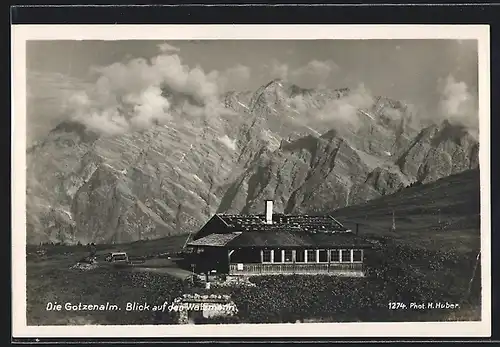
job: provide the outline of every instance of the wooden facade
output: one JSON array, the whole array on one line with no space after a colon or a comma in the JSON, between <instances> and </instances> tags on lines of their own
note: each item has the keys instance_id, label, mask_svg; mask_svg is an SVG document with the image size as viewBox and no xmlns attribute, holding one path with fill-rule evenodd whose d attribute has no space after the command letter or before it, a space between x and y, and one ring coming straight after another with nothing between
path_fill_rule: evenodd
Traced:
<instances>
[{"instance_id":1,"label":"wooden facade","mask_svg":"<svg viewBox=\"0 0 500 347\"><path fill-rule=\"evenodd\" d=\"M364 249L306 249L300 248L266 249L246 248L221 250L210 247L198 248L199 259L197 267L200 272L213 271L234 276L244 276L278 274L324 274L341 275L364 276L363 262L364 258ZM226 254L227 260L223 259Z\"/></svg>"},{"instance_id":2,"label":"wooden facade","mask_svg":"<svg viewBox=\"0 0 500 347\"><path fill-rule=\"evenodd\" d=\"M301 264L297 263L293 264L238 264L230 263L229 276L249 276L260 275L283 274L299 274L303 275L320 274L343 275L364 277L364 273L363 262L359 263L335 263L323 264L319 263L315 264Z\"/></svg>"},{"instance_id":3,"label":"wooden facade","mask_svg":"<svg viewBox=\"0 0 500 347\"><path fill-rule=\"evenodd\" d=\"M229 264L229 274L233 276L244 275L242 276L272 274L319 274L352 275L363 276L363 249L260 249L260 262L256 263L250 263L246 262L240 263L230 259Z\"/></svg>"}]
</instances>

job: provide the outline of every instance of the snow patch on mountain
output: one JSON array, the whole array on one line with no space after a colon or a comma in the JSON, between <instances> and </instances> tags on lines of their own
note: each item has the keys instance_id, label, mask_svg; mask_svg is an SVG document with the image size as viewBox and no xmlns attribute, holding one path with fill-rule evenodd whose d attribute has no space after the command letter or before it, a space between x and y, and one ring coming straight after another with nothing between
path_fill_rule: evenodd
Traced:
<instances>
[{"instance_id":1,"label":"snow patch on mountain","mask_svg":"<svg viewBox=\"0 0 500 347\"><path fill-rule=\"evenodd\" d=\"M249 107L246 105L238 101L237 103L241 106L247 110L249 110Z\"/></svg>"},{"instance_id":2,"label":"snow patch on mountain","mask_svg":"<svg viewBox=\"0 0 500 347\"><path fill-rule=\"evenodd\" d=\"M226 135L219 137L219 141L223 144L230 149L234 151L237 149L236 140L230 138Z\"/></svg>"},{"instance_id":3,"label":"snow patch on mountain","mask_svg":"<svg viewBox=\"0 0 500 347\"><path fill-rule=\"evenodd\" d=\"M193 174L192 177L197 181L201 183L202 182L204 181L198 176L199 175Z\"/></svg>"}]
</instances>

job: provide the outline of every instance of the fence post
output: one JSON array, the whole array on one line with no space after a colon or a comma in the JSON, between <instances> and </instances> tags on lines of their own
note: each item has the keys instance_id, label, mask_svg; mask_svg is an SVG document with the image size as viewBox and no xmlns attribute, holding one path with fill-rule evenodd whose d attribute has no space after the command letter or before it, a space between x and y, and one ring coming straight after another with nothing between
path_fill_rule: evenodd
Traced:
<instances>
[{"instance_id":1,"label":"fence post","mask_svg":"<svg viewBox=\"0 0 500 347\"><path fill-rule=\"evenodd\" d=\"M471 278L469 282L468 289L467 288L466 298L468 298L470 294L470 292L472 288L472 283L475 277L475 276L479 262L480 256L480 252L478 252L478 255L477 255L475 264Z\"/></svg>"}]
</instances>

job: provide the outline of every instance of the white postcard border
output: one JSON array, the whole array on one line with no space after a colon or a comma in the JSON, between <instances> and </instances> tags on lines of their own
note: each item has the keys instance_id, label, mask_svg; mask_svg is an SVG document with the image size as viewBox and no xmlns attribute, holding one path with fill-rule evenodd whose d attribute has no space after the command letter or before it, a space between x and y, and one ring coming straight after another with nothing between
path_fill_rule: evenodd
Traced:
<instances>
[{"instance_id":1,"label":"white postcard border","mask_svg":"<svg viewBox=\"0 0 500 347\"><path fill-rule=\"evenodd\" d=\"M13 25L11 34L12 78L12 212L12 333L15 338L72 337L240 337L486 337L491 335L491 249L490 164L490 45L488 25ZM482 319L478 322L414 322L392 323L316 323L282 324L194 325L73 326L26 326L26 98L26 40L70 40L206 40L235 39L241 40L272 39L306 40L315 39L472 39L478 41L479 110L480 136L481 234Z\"/></svg>"}]
</instances>

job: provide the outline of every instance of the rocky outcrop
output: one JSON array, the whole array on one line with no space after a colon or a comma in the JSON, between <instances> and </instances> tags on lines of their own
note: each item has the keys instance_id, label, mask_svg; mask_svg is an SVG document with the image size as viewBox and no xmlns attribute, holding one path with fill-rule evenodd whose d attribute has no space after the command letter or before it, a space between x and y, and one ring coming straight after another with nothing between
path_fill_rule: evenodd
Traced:
<instances>
[{"instance_id":1,"label":"rocky outcrop","mask_svg":"<svg viewBox=\"0 0 500 347\"><path fill-rule=\"evenodd\" d=\"M430 182L442 177L461 172L470 169L478 168L479 162L479 144L471 134L463 126L452 124L446 120L440 124L433 125L422 130L396 161L402 172L407 176L421 182Z\"/></svg>"},{"instance_id":2,"label":"rocky outcrop","mask_svg":"<svg viewBox=\"0 0 500 347\"><path fill-rule=\"evenodd\" d=\"M222 199L218 210L234 213L261 213L262 201L266 199L274 199L274 207L278 212L289 213L319 213L332 210L339 207L366 201L378 196L391 193L409 182L391 163L378 162L383 166L373 168L373 162L367 159L368 155L355 149L333 130L320 137L308 136L287 144L250 168L230 186L226 194Z\"/></svg>"},{"instance_id":3,"label":"rocky outcrop","mask_svg":"<svg viewBox=\"0 0 500 347\"><path fill-rule=\"evenodd\" d=\"M179 121L179 123L155 127L143 132L129 133L121 136L93 139L90 143L82 140L75 129L61 128L55 129L47 139L28 152L27 215L29 228L28 237L31 242L61 241L70 242L123 242L163 236L176 233L186 233L199 226L216 210L219 200L216 190L237 164L238 150L223 138L227 133L225 125L204 127L204 123L197 124ZM65 210L71 217L72 225L55 219L54 209Z\"/></svg>"}]
</instances>

